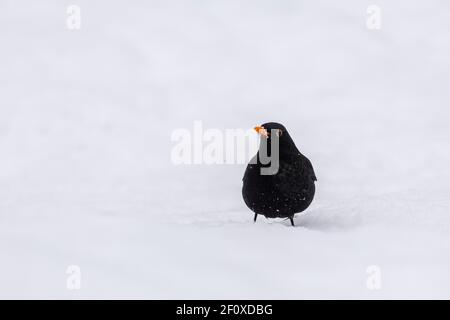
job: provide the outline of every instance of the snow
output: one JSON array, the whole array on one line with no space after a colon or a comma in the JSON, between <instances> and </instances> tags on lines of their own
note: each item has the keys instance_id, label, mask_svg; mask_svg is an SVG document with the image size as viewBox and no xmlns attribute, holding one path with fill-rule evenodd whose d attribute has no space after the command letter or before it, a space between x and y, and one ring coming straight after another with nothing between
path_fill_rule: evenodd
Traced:
<instances>
[{"instance_id":1,"label":"snow","mask_svg":"<svg viewBox=\"0 0 450 320\"><path fill-rule=\"evenodd\" d=\"M354 298L382 299L450 298L450 133L449 120L450 84L449 2L444 0L376 1L382 10L382 30L366 29L366 7L373 4L354 0L301 2L297 1L93 1L77 0L83 22L79 31L66 30L66 4L55 0L31 1L17 0L0 3L0 214L0 298L240 298L253 299ZM289 221L259 219L255 225L241 197L241 180L246 165L175 165L171 162L172 132L178 128L191 129L198 119L205 128L246 129L271 120L285 124L301 151L311 159L318 177L316 198L309 209L295 219L297 227L291 228ZM66 269L72 264L81 267L81 290L68 290ZM382 287L373 291L367 286L369 266L379 266Z\"/></svg>"}]
</instances>

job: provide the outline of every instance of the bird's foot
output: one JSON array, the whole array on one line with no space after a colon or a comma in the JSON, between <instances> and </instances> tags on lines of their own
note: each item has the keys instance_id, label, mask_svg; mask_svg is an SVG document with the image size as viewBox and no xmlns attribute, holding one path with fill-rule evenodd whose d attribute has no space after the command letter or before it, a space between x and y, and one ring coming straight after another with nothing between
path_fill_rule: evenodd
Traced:
<instances>
[{"instance_id":1,"label":"bird's foot","mask_svg":"<svg viewBox=\"0 0 450 320\"><path fill-rule=\"evenodd\" d=\"M289 217L292 227L293 226L295 226L293 218L293 216Z\"/></svg>"},{"instance_id":2,"label":"bird's foot","mask_svg":"<svg viewBox=\"0 0 450 320\"><path fill-rule=\"evenodd\" d=\"M294 218L294 216L290 216L292 217L289 217L283 220L285 221L289 219L291 223L292 226L295 226L293 218Z\"/></svg>"},{"instance_id":3,"label":"bird's foot","mask_svg":"<svg viewBox=\"0 0 450 320\"><path fill-rule=\"evenodd\" d=\"M258 214L256 213L255 212L254 218L254 222L256 222Z\"/></svg>"}]
</instances>

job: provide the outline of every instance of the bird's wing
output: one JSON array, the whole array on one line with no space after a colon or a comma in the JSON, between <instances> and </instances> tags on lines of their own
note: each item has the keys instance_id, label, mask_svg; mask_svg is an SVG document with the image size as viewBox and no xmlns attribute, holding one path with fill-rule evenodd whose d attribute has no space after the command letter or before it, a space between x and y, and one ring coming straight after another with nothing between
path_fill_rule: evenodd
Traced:
<instances>
[{"instance_id":1,"label":"bird's wing","mask_svg":"<svg viewBox=\"0 0 450 320\"><path fill-rule=\"evenodd\" d=\"M316 177L310 161L306 157L302 156L291 159L291 161L283 163L280 163L280 167L277 174L273 177L274 185L279 191L287 195L292 194L298 195L299 194L308 193L313 184L313 181L316 181Z\"/></svg>"},{"instance_id":2,"label":"bird's wing","mask_svg":"<svg viewBox=\"0 0 450 320\"><path fill-rule=\"evenodd\" d=\"M317 181L317 179L311 162L308 158L304 157L305 162L305 166L309 169L311 176L313 180L313 181Z\"/></svg>"}]
</instances>

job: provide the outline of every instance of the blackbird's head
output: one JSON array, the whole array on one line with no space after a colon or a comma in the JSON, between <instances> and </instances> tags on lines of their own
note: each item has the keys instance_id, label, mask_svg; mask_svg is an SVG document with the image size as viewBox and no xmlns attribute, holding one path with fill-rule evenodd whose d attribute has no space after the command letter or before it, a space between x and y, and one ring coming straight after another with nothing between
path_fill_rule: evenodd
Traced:
<instances>
[{"instance_id":1,"label":"blackbird's head","mask_svg":"<svg viewBox=\"0 0 450 320\"><path fill-rule=\"evenodd\" d=\"M292 139L287 130L283 125L275 122L269 122L256 127L254 129L261 137L261 139L268 139L267 143L269 146L274 139L278 139L279 143L280 152L283 153L295 152L298 153L298 149L296 148L295 144Z\"/></svg>"}]
</instances>

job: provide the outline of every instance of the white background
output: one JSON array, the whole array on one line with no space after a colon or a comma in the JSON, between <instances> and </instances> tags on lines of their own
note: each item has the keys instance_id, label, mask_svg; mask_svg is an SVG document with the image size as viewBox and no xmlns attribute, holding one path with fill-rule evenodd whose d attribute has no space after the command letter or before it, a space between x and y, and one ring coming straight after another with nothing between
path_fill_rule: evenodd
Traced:
<instances>
[{"instance_id":1,"label":"white background","mask_svg":"<svg viewBox=\"0 0 450 320\"><path fill-rule=\"evenodd\" d=\"M450 122L450 4L447 0L346 1L98 1L0 1L0 298L361 298L450 298ZM255 225L241 197L241 180L246 165L174 166L170 159L172 131L178 128L192 129L194 120L201 120L206 128L250 128L263 122L276 121L285 124L300 150L312 160L318 178L316 198L310 208L296 218L297 227L291 228L288 221L260 219ZM66 28L66 7L72 3L81 6L81 31L71 31ZM366 8L375 3L383 10L381 30L366 29ZM77 264L81 269L81 290L66 289L66 267ZM381 290L368 290L366 267L377 264L381 271Z\"/></svg>"}]
</instances>

